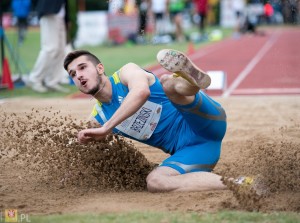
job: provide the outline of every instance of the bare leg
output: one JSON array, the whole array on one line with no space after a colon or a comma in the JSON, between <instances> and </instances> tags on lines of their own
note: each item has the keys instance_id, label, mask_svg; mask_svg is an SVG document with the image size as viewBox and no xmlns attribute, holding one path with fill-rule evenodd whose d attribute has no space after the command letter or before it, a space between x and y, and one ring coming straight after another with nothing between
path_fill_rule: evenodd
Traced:
<instances>
[{"instance_id":1,"label":"bare leg","mask_svg":"<svg viewBox=\"0 0 300 223\"><path fill-rule=\"evenodd\" d=\"M177 104L183 104L181 105L188 104L192 102L193 102L195 96L194 95L199 91L199 87L193 86L188 82L184 79L180 77L174 77L174 75L164 75L159 79L162 84L165 92L169 99L173 102Z\"/></svg>"},{"instance_id":2,"label":"bare leg","mask_svg":"<svg viewBox=\"0 0 300 223\"><path fill-rule=\"evenodd\" d=\"M176 37L176 40L180 42L184 41L185 39L182 26L183 19L182 18L182 13L177 14L174 18L174 21L176 29L175 33Z\"/></svg>"},{"instance_id":3,"label":"bare leg","mask_svg":"<svg viewBox=\"0 0 300 223\"><path fill-rule=\"evenodd\" d=\"M184 54L178 51L169 49L165 49L160 51L157 55L158 62L167 70L173 72L173 75L165 75L161 76L160 81L168 98L174 103L183 105L193 103L195 96L200 90L208 87L211 81L209 76L192 63L192 61ZM147 187L150 192L188 191L192 191L215 190L226 189L226 186L222 182L220 176L210 172L196 172L181 174L173 168L162 166L153 170L147 177Z\"/></svg>"},{"instance_id":4,"label":"bare leg","mask_svg":"<svg viewBox=\"0 0 300 223\"><path fill-rule=\"evenodd\" d=\"M147 187L150 192L159 192L182 191L198 191L213 190L217 190L226 189L226 187L221 180L221 176L215 174L210 172L195 172L183 174L178 173L177 171L169 167L157 167L148 175L147 180Z\"/></svg>"}]
</instances>

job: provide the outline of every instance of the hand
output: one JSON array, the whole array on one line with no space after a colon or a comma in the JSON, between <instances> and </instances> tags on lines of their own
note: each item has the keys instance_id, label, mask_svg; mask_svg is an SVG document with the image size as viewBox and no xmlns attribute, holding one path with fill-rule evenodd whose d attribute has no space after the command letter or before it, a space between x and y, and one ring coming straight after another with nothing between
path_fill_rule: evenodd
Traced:
<instances>
[{"instance_id":1,"label":"hand","mask_svg":"<svg viewBox=\"0 0 300 223\"><path fill-rule=\"evenodd\" d=\"M94 140L100 140L105 138L110 132L110 131L105 128L105 127L102 127L98 128L94 128L82 130L78 133L78 139L79 143L87 143Z\"/></svg>"}]
</instances>

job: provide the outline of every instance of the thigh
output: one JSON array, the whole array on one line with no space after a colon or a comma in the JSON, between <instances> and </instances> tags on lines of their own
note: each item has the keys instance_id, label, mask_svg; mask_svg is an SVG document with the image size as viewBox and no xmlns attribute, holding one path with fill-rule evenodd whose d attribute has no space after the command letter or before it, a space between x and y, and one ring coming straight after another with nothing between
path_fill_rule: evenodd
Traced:
<instances>
[{"instance_id":1,"label":"thigh","mask_svg":"<svg viewBox=\"0 0 300 223\"><path fill-rule=\"evenodd\" d=\"M195 95L195 98L193 102L187 105L178 105L173 103L174 105L182 115L185 121L187 126L186 128L190 128L196 135L203 137L208 140L214 140L218 141L222 140L225 134L227 125L226 122L226 114L224 110L219 103L216 102L212 99L202 92Z\"/></svg>"},{"instance_id":2,"label":"thigh","mask_svg":"<svg viewBox=\"0 0 300 223\"><path fill-rule=\"evenodd\" d=\"M188 145L181 149L177 151L172 155L161 163L159 167L169 167L177 171L182 174L192 172L198 172L200 171L211 172L217 163L219 159L221 151L221 141L204 141L201 143L192 145Z\"/></svg>"}]
</instances>

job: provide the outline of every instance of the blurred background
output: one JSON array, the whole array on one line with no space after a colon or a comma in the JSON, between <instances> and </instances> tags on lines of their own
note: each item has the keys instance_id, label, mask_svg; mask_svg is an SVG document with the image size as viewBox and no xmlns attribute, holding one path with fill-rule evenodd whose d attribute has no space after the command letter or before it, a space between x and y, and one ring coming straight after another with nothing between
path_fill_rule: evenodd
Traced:
<instances>
[{"instance_id":1,"label":"blurred background","mask_svg":"<svg viewBox=\"0 0 300 223\"><path fill-rule=\"evenodd\" d=\"M82 29L86 31L94 26L99 25L93 32L99 33L98 39L88 40L92 43L98 44L107 41L120 31L122 36L128 39L138 31L139 22L139 14L143 13L140 6L143 1L139 0L68 0L72 6L69 9L69 14L76 14L76 20L71 20L75 18L68 18L69 22L77 22L79 26L79 33L76 40L80 46L87 41L81 33ZM235 14L237 10L240 10L243 17L245 17L249 14L257 19L257 25L261 25L266 24L270 25L281 24L299 24L299 12L300 0L207 0L206 25L209 26L234 27L235 23ZM183 25L186 30L199 23L201 19L195 12L196 0L183 0L184 4L183 15ZM4 28L10 28L17 25L17 17L14 15L12 7L12 0L2 0L1 5L3 16L2 20ZM29 27L39 27L39 22L35 9L39 0L31 0L30 12L27 19ZM147 12L147 23L144 32L146 34L155 33L154 26L153 12L151 6L151 0L146 0L148 5ZM166 26L166 32L171 32L172 28ZM270 10L265 6L271 6Z\"/></svg>"},{"instance_id":2,"label":"blurred background","mask_svg":"<svg viewBox=\"0 0 300 223\"><path fill-rule=\"evenodd\" d=\"M244 34L263 35L262 30L267 27L280 26L299 26L299 18L300 0L165 0L108 0L64 0L65 41L65 52L75 49L84 48L98 55L106 66L106 71L109 75L129 60L130 54L130 60L143 66L155 63L155 54L160 48L173 46L171 47L188 52L198 48L202 45L221 40L228 37L238 39ZM0 97L10 97L18 92L9 92L12 88L3 83L3 75L9 68L14 88L23 87L30 92L30 88L26 88L25 80L30 74L36 62L41 49L40 22L37 6L42 0L17 0L18 4L30 1L29 12L20 19L14 8L14 0L1 0L1 56L2 68L1 73L2 85L0 85ZM72 85L72 81L65 79L59 84ZM66 86L71 92L76 90L71 86ZM3 61L7 58L8 65ZM23 5L18 8L24 9ZM50 5L56 1L51 1Z\"/></svg>"}]
</instances>

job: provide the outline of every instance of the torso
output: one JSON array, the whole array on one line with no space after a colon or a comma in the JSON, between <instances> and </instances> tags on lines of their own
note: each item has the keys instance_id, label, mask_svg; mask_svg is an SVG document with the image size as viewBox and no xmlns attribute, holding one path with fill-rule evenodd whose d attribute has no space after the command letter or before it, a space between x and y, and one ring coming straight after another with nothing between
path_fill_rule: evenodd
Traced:
<instances>
[{"instance_id":1,"label":"torso","mask_svg":"<svg viewBox=\"0 0 300 223\"><path fill-rule=\"evenodd\" d=\"M120 125L113 129L114 132L147 144L153 146L158 147L169 153L173 153L176 145L176 137L174 138L178 127L182 121L182 117L167 98L159 81L152 73L147 73L150 84L150 88L151 94L148 100L137 113L124 121ZM112 85L112 98L110 103L102 103L98 102L95 106L93 111L93 115L102 126L106 121L110 119L115 112L120 106L122 102L129 92L128 87L122 84L118 71L109 78Z\"/></svg>"}]
</instances>

